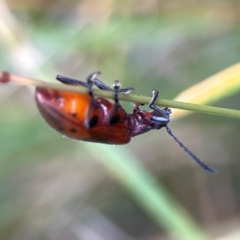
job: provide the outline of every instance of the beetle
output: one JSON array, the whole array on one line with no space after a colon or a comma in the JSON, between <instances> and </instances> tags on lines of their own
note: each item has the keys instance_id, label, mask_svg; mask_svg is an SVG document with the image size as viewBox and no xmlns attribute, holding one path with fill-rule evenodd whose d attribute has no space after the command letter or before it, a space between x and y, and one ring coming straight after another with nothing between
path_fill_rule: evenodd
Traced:
<instances>
[{"instance_id":1,"label":"beetle","mask_svg":"<svg viewBox=\"0 0 240 240\"><path fill-rule=\"evenodd\" d=\"M152 92L149 107L152 111L148 112L139 108L140 104L134 103L133 113L129 114L125 111L119 102L118 97L119 93L127 94L134 90L132 87L121 89L118 79L115 81L112 88L107 85L98 79L97 76L101 72L94 72L88 77L86 82L65 76L59 75L55 78L63 84L73 85L77 87L81 86L88 89L88 94L82 94L37 87L35 93L35 97L36 103L41 114L47 123L58 132L65 136L75 139L85 141L109 144L125 144L130 142L131 138L142 134L154 129L160 129L165 127L167 131L187 154L203 168L210 172L216 172L201 161L174 136L168 125L170 118L171 111L168 107L162 109L156 106L155 102L158 97L159 93L155 88ZM114 96L114 104L104 98L94 98L92 90L93 85L97 86L99 89L113 92Z\"/></svg>"}]
</instances>

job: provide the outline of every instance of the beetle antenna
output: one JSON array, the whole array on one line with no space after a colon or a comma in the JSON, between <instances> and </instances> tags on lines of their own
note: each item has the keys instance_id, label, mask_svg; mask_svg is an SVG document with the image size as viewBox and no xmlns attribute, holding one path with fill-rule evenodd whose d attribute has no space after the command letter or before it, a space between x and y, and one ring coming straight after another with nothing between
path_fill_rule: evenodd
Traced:
<instances>
[{"instance_id":1,"label":"beetle antenna","mask_svg":"<svg viewBox=\"0 0 240 240\"><path fill-rule=\"evenodd\" d=\"M204 163L196 156L185 146L184 146L182 142L180 142L178 138L174 135L173 134L169 127L167 126L166 125L166 129L169 135L173 137L173 138L179 145L188 155L192 157L193 160L197 163L204 169L207 171L212 172L210 173L214 173L217 171L212 168L211 168Z\"/></svg>"}]
</instances>

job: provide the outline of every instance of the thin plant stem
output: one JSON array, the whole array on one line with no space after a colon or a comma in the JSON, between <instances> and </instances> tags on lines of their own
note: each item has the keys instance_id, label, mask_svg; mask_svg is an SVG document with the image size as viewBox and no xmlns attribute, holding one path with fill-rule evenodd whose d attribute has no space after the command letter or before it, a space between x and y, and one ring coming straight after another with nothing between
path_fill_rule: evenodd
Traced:
<instances>
[{"instance_id":1,"label":"thin plant stem","mask_svg":"<svg viewBox=\"0 0 240 240\"><path fill-rule=\"evenodd\" d=\"M163 99L159 98L155 103L160 106L185 110L203 113L216 115L236 118L240 118L240 110L229 109L210 106L189 103L171 100ZM7 80L3 78L4 72L0 72L0 83L6 84L8 82L20 85L34 86L37 87L47 88L64 91L80 93L87 93L87 89L82 88L80 87L64 85L63 84L51 83L38 80L19 76L10 74ZM144 104L148 104L150 100L150 97L128 94L129 95L120 94L119 99L124 101L135 102ZM94 95L100 97L113 99L114 95L112 92L104 91L97 89L93 90Z\"/></svg>"}]
</instances>

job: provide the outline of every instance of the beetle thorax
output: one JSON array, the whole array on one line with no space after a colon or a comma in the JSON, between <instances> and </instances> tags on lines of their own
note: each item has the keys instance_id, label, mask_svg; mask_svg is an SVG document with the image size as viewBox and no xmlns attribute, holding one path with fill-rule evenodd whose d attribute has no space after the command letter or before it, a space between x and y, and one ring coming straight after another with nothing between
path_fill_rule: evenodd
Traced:
<instances>
[{"instance_id":1,"label":"beetle thorax","mask_svg":"<svg viewBox=\"0 0 240 240\"><path fill-rule=\"evenodd\" d=\"M154 111L150 112L137 110L135 108L132 114L128 114L128 120L129 128L131 132L131 136L133 137L144 133L149 131L153 129L161 129L162 127L166 127L168 122L169 122L169 118L167 119L163 119Z\"/></svg>"}]
</instances>

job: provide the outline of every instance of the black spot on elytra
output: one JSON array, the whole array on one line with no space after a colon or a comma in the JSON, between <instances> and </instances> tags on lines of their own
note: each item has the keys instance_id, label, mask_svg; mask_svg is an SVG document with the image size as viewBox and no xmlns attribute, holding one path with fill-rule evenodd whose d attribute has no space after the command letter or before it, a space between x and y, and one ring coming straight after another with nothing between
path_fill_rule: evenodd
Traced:
<instances>
[{"instance_id":1,"label":"black spot on elytra","mask_svg":"<svg viewBox=\"0 0 240 240\"><path fill-rule=\"evenodd\" d=\"M75 133L77 132L77 130L73 128L72 129L71 127L70 132Z\"/></svg>"},{"instance_id":2,"label":"black spot on elytra","mask_svg":"<svg viewBox=\"0 0 240 240\"><path fill-rule=\"evenodd\" d=\"M118 123L120 120L120 116L118 115L114 115L110 120L110 125L112 125Z\"/></svg>"},{"instance_id":3,"label":"black spot on elytra","mask_svg":"<svg viewBox=\"0 0 240 240\"><path fill-rule=\"evenodd\" d=\"M92 117L89 123L90 128L94 127L97 123L98 121L98 115L97 117L96 115Z\"/></svg>"},{"instance_id":4,"label":"black spot on elytra","mask_svg":"<svg viewBox=\"0 0 240 240\"><path fill-rule=\"evenodd\" d=\"M76 118L77 116L77 114L75 113L71 113L72 117Z\"/></svg>"}]
</instances>

